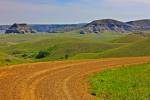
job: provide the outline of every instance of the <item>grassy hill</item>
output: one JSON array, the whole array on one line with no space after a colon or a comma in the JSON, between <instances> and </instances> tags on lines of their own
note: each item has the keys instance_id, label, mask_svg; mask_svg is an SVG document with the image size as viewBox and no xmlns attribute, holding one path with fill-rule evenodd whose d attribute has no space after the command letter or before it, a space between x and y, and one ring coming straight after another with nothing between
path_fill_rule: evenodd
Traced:
<instances>
[{"instance_id":1,"label":"grassy hill","mask_svg":"<svg viewBox=\"0 0 150 100\"><path fill-rule=\"evenodd\" d=\"M103 51L109 49L115 48L121 46L120 44L112 43L108 41L119 38L125 35L118 33L109 33L97 34L93 34L81 35L77 33L79 32L69 32L67 33L47 34L36 34L16 35L0 35L0 59L1 64L13 64L17 62L19 63L26 62L44 61L51 60L58 60L69 59L73 56L79 53L91 53ZM40 51L48 52L48 54L44 57L40 59L38 59L36 58Z\"/></svg>"},{"instance_id":2,"label":"grassy hill","mask_svg":"<svg viewBox=\"0 0 150 100\"><path fill-rule=\"evenodd\" d=\"M150 37L145 37L140 35L132 34L128 34L128 35L112 40L111 43L121 44L119 45L121 46L114 48L105 50L101 52L91 53L82 53L78 54L71 58L74 59L83 59L85 57L89 58L87 59L95 58L99 58L114 57L129 57L144 56L150 56L150 46L149 48L150 42Z\"/></svg>"},{"instance_id":3,"label":"grassy hill","mask_svg":"<svg viewBox=\"0 0 150 100\"><path fill-rule=\"evenodd\" d=\"M3 65L8 64L12 64L28 62L42 61L55 60L77 59L91 59L107 57L115 57L134 56L145 56L150 55L150 47L149 49L150 40L149 38L138 34L124 34L112 32L108 32L96 34L83 34L85 35L77 34L79 33L75 31L73 32L64 33L50 34L36 34L16 35L0 35L0 64ZM37 58L40 54L41 58Z\"/></svg>"},{"instance_id":4,"label":"grassy hill","mask_svg":"<svg viewBox=\"0 0 150 100\"><path fill-rule=\"evenodd\" d=\"M129 45L121 46L121 47L109 50L106 51L100 54L100 57L122 57L137 56L150 56L150 46L149 48L150 42L150 38L145 38L147 39L143 39L139 40L136 42L128 44Z\"/></svg>"}]
</instances>

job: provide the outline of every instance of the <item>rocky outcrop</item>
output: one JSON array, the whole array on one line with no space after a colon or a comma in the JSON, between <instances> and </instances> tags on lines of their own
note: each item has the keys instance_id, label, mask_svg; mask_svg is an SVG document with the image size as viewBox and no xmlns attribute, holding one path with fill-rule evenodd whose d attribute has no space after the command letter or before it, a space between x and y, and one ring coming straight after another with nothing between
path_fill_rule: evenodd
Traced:
<instances>
[{"instance_id":1,"label":"rocky outcrop","mask_svg":"<svg viewBox=\"0 0 150 100\"><path fill-rule=\"evenodd\" d=\"M142 20L139 20L127 22L127 24L129 24L135 26L137 30L142 31L149 31L150 29L150 20L146 19Z\"/></svg>"},{"instance_id":2,"label":"rocky outcrop","mask_svg":"<svg viewBox=\"0 0 150 100\"><path fill-rule=\"evenodd\" d=\"M85 25L83 29L81 29L80 34L93 33L109 32L118 32L123 33L130 32L141 31L145 31L150 30L150 20L142 20L127 22L123 22L111 19L104 19L102 20L97 20L90 23L86 25Z\"/></svg>"},{"instance_id":3,"label":"rocky outcrop","mask_svg":"<svg viewBox=\"0 0 150 100\"><path fill-rule=\"evenodd\" d=\"M109 19L106 19L102 20L97 20L90 23L85 26L81 31L82 35L84 33L93 33L108 32L112 31L117 32L126 32L133 31L135 27L132 25L122 22L115 20Z\"/></svg>"},{"instance_id":4,"label":"rocky outcrop","mask_svg":"<svg viewBox=\"0 0 150 100\"><path fill-rule=\"evenodd\" d=\"M43 32L45 33L49 33L66 32L76 30L81 30L80 33L80 34L93 33L110 32L121 32L119 33L133 32L150 31L150 19L140 20L133 21L127 22L123 22L111 19L105 19L101 20L96 20L88 24L84 23L86 24L50 24L46 25L42 24L34 24L30 25L24 24L15 24L11 26L9 25L0 25L0 33L4 33L4 32L8 34L9 33L16 33L20 34L31 33L35 33L35 32L39 33Z\"/></svg>"},{"instance_id":5,"label":"rocky outcrop","mask_svg":"<svg viewBox=\"0 0 150 100\"><path fill-rule=\"evenodd\" d=\"M87 24L82 23L84 24L28 24L28 27L32 28L32 30L34 30L38 33L51 33L66 32L76 30L78 30L84 26L85 25ZM0 25L0 33L5 33L7 29L8 30L12 26L10 25Z\"/></svg>"},{"instance_id":6,"label":"rocky outcrop","mask_svg":"<svg viewBox=\"0 0 150 100\"><path fill-rule=\"evenodd\" d=\"M31 27L26 24L15 24L17 23L14 24L7 29L5 33L7 34L11 33L22 34L31 33L35 33L35 32Z\"/></svg>"}]
</instances>

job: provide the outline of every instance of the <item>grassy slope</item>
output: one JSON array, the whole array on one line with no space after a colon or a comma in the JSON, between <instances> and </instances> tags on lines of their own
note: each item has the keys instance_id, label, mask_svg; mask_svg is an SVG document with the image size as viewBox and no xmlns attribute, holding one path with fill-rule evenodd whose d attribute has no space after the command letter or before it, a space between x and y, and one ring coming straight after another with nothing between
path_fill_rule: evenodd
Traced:
<instances>
[{"instance_id":1,"label":"grassy slope","mask_svg":"<svg viewBox=\"0 0 150 100\"><path fill-rule=\"evenodd\" d=\"M117 33L113 33L93 34L81 35L79 34L74 32L70 33L66 33L48 34L37 34L17 35L0 35L0 53L2 53L0 57L1 61L0 59L1 64L10 64L26 62L50 60L59 60L64 59L65 55L69 55L69 59L73 56L79 53L91 53L102 52L102 51L118 47L119 47L123 44L117 43L115 43L107 42L125 35ZM44 50L49 52L50 53L49 56L43 59L35 59L35 57L38 53L38 52L42 50ZM6 56L2 55L4 54L8 55Z\"/></svg>"},{"instance_id":2,"label":"grassy slope","mask_svg":"<svg viewBox=\"0 0 150 100\"><path fill-rule=\"evenodd\" d=\"M91 94L95 95L100 99L117 100L149 100L150 98L150 85L149 87L150 81L150 64L143 64L141 65L131 65L127 67L113 69L104 71L100 73L98 73L90 77L90 83L92 87L91 88Z\"/></svg>"},{"instance_id":3,"label":"grassy slope","mask_svg":"<svg viewBox=\"0 0 150 100\"><path fill-rule=\"evenodd\" d=\"M112 40L111 43L114 43L122 45L120 46L115 48L104 50L103 52L89 53L80 53L72 57L72 59L80 59L78 58L82 59L86 57L90 59L91 58L99 58L114 57L127 57L142 56L150 56L150 46L149 48L150 42L150 38L148 37L144 37L140 35L132 34L130 34L125 36Z\"/></svg>"},{"instance_id":4,"label":"grassy slope","mask_svg":"<svg viewBox=\"0 0 150 100\"><path fill-rule=\"evenodd\" d=\"M67 33L47 34L36 34L16 35L0 35L0 63L1 65L6 64L12 64L28 62L42 61L55 60L62 60L66 59L65 57L67 56L67 59L91 59L109 57L115 57L136 56L146 56L150 55L150 46L149 48L150 42L150 38L135 34L127 34L113 33L109 33L91 34L81 35L75 32L71 32ZM43 59L37 59L35 58L39 51L43 50L41 51L48 51L49 55Z\"/></svg>"},{"instance_id":5,"label":"grassy slope","mask_svg":"<svg viewBox=\"0 0 150 100\"><path fill-rule=\"evenodd\" d=\"M121 57L136 56L150 56L150 38L148 38L146 39L137 41L137 42L132 43L125 46L124 46L110 50L104 52L99 55L101 57Z\"/></svg>"},{"instance_id":6,"label":"grassy slope","mask_svg":"<svg viewBox=\"0 0 150 100\"><path fill-rule=\"evenodd\" d=\"M145 38L145 37L141 35L135 34L129 34L123 37L117 38L119 39L115 39L111 42L116 43L132 43L138 40L146 39Z\"/></svg>"}]
</instances>

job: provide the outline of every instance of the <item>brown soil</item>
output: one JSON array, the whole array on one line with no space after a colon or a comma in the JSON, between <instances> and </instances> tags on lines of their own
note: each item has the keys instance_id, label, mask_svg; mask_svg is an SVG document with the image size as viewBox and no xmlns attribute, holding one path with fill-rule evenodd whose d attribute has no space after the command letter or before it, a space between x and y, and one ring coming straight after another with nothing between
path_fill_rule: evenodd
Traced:
<instances>
[{"instance_id":1,"label":"brown soil","mask_svg":"<svg viewBox=\"0 0 150 100\"><path fill-rule=\"evenodd\" d=\"M0 100L95 100L96 98L89 93L88 89L89 87L87 83L86 77L91 74L108 68L117 67L124 65L133 64L139 64L143 63L150 62L150 57L135 57L131 58L114 58L110 59L90 60L70 61L59 61L42 63L28 64L16 65L3 68L0 69Z\"/></svg>"}]
</instances>

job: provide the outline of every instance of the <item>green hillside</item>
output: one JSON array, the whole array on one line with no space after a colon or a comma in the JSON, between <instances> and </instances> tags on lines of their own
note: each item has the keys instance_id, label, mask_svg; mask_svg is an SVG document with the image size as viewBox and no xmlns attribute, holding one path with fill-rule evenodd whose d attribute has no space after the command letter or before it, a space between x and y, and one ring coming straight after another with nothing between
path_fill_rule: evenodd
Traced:
<instances>
[{"instance_id":1,"label":"green hillside","mask_svg":"<svg viewBox=\"0 0 150 100\"><path fill-rule=\"evenodd\" d=\"M101 52L91 53L81 53L76 55L71 58L74 59L84 59L86 57L88 59L95 58L99 58L114 57L129 57L144 56L150 56L150 46L149 48L150 42L150 37L144 37L140 35L132 34L130 34L125 36L112 40L111 43L113 43L120 44L121 46L114 48L105 50Z\"/></svg>"},{"instance_id":2,"label":"green hillside","mask_svg":"<svg viewBox=\"0 0 150 100\"><path fill-rule=\"evenodd\" d=\"M129 34L123 37L115 39L111 42L116 43L130 43L135 42L139 40L141 40L147 38L141 35L137 34L132 33L134 34Z\"/></svg>"},{"instance_id":3,"label":"green hillside","mask_svg":"<svg viewBox=\"0 0 150 100\"><path fill-rule=\"evenodd\" d=\"M45 34L35 34L15 35L0 35L0 63L1 65L12 64L28 62L44 61L53 60L57 60L78 59L91 59L109 57L116 57L135 56L145 56L150 55L150 49L149 47L150 43L150 39L147 37L137 34L128 34L114 33L106 32L108 33L90 34L86 34L82 35L77 33L78 32L70 32L66 33Z\"/></svg>"},{"instance_id":4,"label":"green hillside","mask_svg":"<svg viewBox=\"0 0 150 100\"><path fill-rule=\"evenodd\" d=\"M144 39L140 40L137 40L139 41L123 46L121 46L121 47L109 50L106 51L101 53L99 56L102 57L121 57L136 56L150 56L150 38L145 38L147 39L142 40Z\"/></svg>"},{"instance_id":5,"label":"green hillside","mask_svg":"<svg viewBox=\"0 0 150 100\"><path fill-rule=\"evenodd\" d=\"M52 60L61 60L70 59L77 54L82 53L92 53L101 52L110 49L122 46L122 44L116 43L111 43L110 41L121 37L125 35L124 34L116 33L111 33L93 34L81 35L75 32L69 32L67 33L47 34L32 34L18 35L12 34L14 35L0 35L0 59L1 64L13 64L25 62L45 61ZM43 57L39 59L36 58L42 50L42 52L44 52L48 53Z\"/></svg>"}]
</instances>

